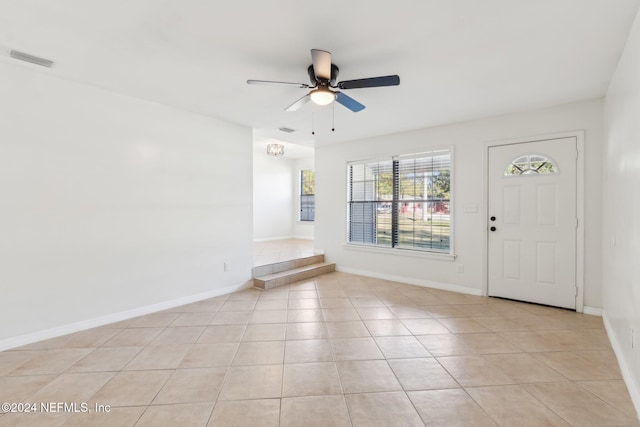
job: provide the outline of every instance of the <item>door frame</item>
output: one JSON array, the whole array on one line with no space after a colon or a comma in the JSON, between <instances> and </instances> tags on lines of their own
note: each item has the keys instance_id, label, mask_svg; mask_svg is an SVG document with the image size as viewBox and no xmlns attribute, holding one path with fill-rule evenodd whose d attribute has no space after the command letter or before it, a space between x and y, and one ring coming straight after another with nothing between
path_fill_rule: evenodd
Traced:
<instances>
[{"instance_id":1,"label":"door frame","mask_svg":"<svg viewBox=\"0 0 640 427\"><path fill-rule=\"evenodd\" d=\"M584 130L571 131L554 133L525 137L514 138L485 142L483 152L484 182L483 198L485 207L482 211L483 231L482 270L482 291L484 296L488 296L488 276L489 272L488 245L489 235L488 231L489 187L489 149L492 147L571 137L576 138L577 153L576 168L576 214L578 223L576 230L576 269L575 273L577 293L576 298L576 312L582 313L584 309L584 258L585 252L584 241L584 193L585 189L584 180Z\"/></svg>"}]
</instances>

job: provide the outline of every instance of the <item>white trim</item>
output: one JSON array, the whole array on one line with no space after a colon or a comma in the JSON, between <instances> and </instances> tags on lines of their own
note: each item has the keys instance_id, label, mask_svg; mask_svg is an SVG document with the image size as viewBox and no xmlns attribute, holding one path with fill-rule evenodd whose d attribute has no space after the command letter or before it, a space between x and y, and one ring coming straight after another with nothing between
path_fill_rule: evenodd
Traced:
<instances>
[{"instance_id":1,"label":"white trim","mask_svg":"<svg viewBox=\"0 0 640 427\"><path fill-rule=\"evenodd\" d=\"M314 239L314 237L306 236L293 236L292 239L307 240L313 241Z\"/></svg>"},{"instance_id":2,"label":"white trim","mask_svg":"<svg viewBox=\"0 0 640 427\"><path fill-rule=\"evenodd\" d=\"M623 380L628 390L632 402L636 410L638 420L640 420L640 379L634 378L626 362L622 348L616 336L605 311L603 311L602 316L604 326L613 350L616 356Z\"/></svg>"},{"instance_id":3,"label":"white trim","mask_svg":"<svg viewBox=\"0 0 640 427\"><path fill-rule=\"evenodd\" d=\"M279 236L277 237L263 238L257 239L253 239L254 244L255 243L271 241L275 241L293 239L297 237L293 236Z\"/></svg>"},{"instance_id":4,"label":"white trim","mask_svg":"<svg viewBox=\"0 0 640 427\"><path fill-rule=\"evenodd\" d=\"M15 337L0 340L0 351L7 350L40 341L81 331L128 319L160 311L195 302L249 288L253 286L253 281L250 280L242 284L234 285L176 299L102 316L35 332Z\"/></svg>"},{"instance_id":5,"label":"white trim","mask_svg":"<svg viewBox=\"0 0 640 427\"><path fill-rule=\"evenodd\" d=\"M600 308L593 307L587 306L583 306L583 310L582 313L588 315L598 316L602 316L604 311Z\"/></svg>"},{"instance_id":6,"label":"white trim","mask_svg":"<svg viewBox=\"0 0 640 427\"><path fill-rule=\"evenodd\" d=\"M345 242L343 245L344 249L369 252L390 255L406 257L411 257L433 259L445 261L454 261L457 256L453 254L419 250L413 250L397 248L382 247L373 245L359 244Z\"/></svg>"},{"instance_id":7,"label":"white trim","mask_svg":"<svg viewBox=\"0 0 640 427\"><path fill-rule=\"evenodd\" d=\"M576 298L576 312L584 312L584 273L585 251L584 244L585 226L585 200L584 193L585 189L584 166L584 129L549 134L492 141L485 142L483 151L484 187L484 198L485 208L483 212L483 224L487 224L488 216L488 198L489 176L488 164L490 147L548 140L566 138L576 138L576 144L578 155L576 162L576 215L578 219L578 226L576 232L576 269L575 273L577 293ZM488 295L488 229L484 226L484 243L482 251L482 295Z\"/></svg>"},{"instance_id":8,"label":"white trim","mask_svg":"<svg viewBox=\"0 0 640 427\"><path fill-rule=\"evenodd\" d=\"M475 288L471 288L464 286L424 280L401 276L384 274L367 270L353 269L355 268L336 266L336 271L357 275L404 283L408 284L437 289L461 293L478 296L482 296L482 290Z\"/></svg>"}]
</instances>

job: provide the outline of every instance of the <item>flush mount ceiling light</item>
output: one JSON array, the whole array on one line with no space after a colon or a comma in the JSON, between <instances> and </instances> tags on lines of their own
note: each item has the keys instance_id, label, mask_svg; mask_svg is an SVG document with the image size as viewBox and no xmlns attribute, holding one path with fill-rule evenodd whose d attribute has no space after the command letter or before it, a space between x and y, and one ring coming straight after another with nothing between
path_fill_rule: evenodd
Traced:
<instances>
[{"instance_id":1,"label":"flush mount ceiling light","mask_svg":"<svg viewBox=\"0 0 640 427\"><path fill-rule=\"evenodd\" d=\"M282 144L272 143L274 144L268 144L267 147L267 154L273 156L280 156L284 155L284 145Z\"/></svg>"}]
</instances>

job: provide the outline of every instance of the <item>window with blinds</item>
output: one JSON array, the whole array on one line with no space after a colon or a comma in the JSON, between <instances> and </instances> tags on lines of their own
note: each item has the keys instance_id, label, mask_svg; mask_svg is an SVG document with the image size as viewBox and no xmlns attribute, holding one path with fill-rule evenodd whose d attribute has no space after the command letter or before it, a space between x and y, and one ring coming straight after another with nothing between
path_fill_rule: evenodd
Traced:
<instances>
[{"instance_id":1,"label":"window with blinds","mask_svg":"<svg viewBox=\"0 0 640 427\"><path fill-rule=\"evenodd\" d=\"M441 150L424 153L396 156L389 159L374 161L352 162L348 164L348 243L405 249L447 253L451 252L450 240L451 236L451 182L452 158L450 150Z\"/></svg>"}]
</instances>

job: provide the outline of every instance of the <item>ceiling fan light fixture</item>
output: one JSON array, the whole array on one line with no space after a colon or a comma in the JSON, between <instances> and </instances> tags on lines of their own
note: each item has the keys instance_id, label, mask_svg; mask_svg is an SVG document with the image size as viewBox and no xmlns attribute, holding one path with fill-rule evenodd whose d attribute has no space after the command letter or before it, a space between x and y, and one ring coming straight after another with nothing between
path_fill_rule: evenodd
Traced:
<instances>
[{"instance_id":1,"label":"ceiling fan light fixture","mask_svg":"<svg viewBox=\"0 0 640 427\"><path fill-rule=\"evenodd\" d=\"M273 143L267 145L267 154L273 156L280 156L284 155L284 144Z\"/></svg>"},{"instance_id":2,"label":"ceiling fan light fixture","mask_svg":"<svg viewBox=\"0 0 640 427\"><path fill-rule=\"evenodd\" d=\"M312 101L316 104L321 106L328 105L336 99L336 94L328 89L324 88L317 88L319 89L312 90L309 95Z\"/></svg>"}]
</instances>

